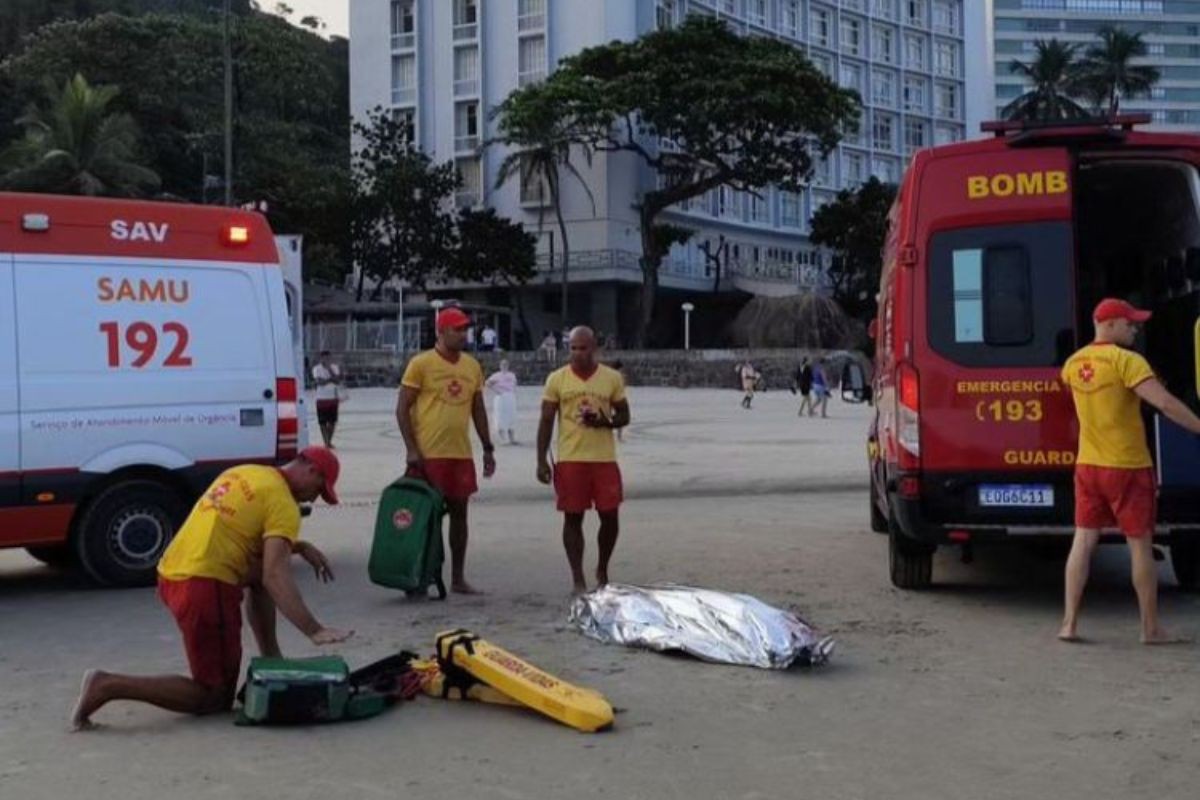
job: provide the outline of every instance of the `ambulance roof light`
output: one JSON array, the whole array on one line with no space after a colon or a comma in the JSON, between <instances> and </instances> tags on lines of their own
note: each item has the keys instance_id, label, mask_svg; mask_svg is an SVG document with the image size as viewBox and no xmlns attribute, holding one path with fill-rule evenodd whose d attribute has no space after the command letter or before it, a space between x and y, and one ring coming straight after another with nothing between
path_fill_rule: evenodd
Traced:
<instances>
[{"instance_id":1,"label":"ambulance roof light","mask_svg":"<svg viewBox=\"0 0 1200 800\"><path fill-rule=\"evenodd\" d=\"M1153 120L1149 113L1132 113L1120 115L1112 115L1063 120L998 120L981 122L980 128L983 133L993 133L1001 139L1008 134L1051 129L1075 129L1082 128L1101 130L1119 128L1123 131L1129 131L1138 125L1148 124Z\"/></svg>"},{"instance_id":2,"label":"ambulance roof light","mask_svg":"<svg viewBox=\"0 0 1200 800\"><path fill-rule=\"evenodd\" d=\"M248 244L250 240L250 231L248 227L244 225L228 225L223 230L223 240L226 245L235 246L242 246Z\"/></svg>"},{"instance_id":3,"label":"ambulance roof light","mask_svg":"<svg viewBox=\"0 0 1200 800\"><path fill-rule=\"evenodd\" d=\"M50 230L50 218L48 214L40 213L25 213L22 218L22 230L29 232L44 232Z\"/></svg>"}]
</instances>

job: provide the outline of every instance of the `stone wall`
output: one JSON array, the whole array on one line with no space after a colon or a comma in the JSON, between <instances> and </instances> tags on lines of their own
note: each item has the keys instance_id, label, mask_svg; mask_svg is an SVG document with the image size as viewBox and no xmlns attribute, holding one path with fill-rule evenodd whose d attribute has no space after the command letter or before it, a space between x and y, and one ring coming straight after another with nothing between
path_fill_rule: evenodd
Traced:
<instances>
[{"instance_id":1,"label":"stone wall","mask_svg":"<svg viewBox=\"0 0 1200 800\"><path fill-rule=\"evenodd\" d=\"M600 358L605 364L620 360L627 384L637 386L735 388L740 384L734 367L748 357L765 379L769 389L786 389L800 360L806 354L812 359L827 356L831 365L827 370L831 383L838 383L842 363L852 358L860 362L869 372L869 364L862 354L799 349L761 349L757 350L693 350L615 351L603 353ZM406 360L392 354L368 352L333 353L334 361L342 366L349 387L397 386ZM545 357L533 352L481 353L474 354L482 363L485 374L493 373L502 357L507 359L522 385L541 384L551 370L566 363L563 352L560 348L558 362L551 364ZM310 354L310 363L315 363L316 354Z\"/></svg>"}]
</instances>

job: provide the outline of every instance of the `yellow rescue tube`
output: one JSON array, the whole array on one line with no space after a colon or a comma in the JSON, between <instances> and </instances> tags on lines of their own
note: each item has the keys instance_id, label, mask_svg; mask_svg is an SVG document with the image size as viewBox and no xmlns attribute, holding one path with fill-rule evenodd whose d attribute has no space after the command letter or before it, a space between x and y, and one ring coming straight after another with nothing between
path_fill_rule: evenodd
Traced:
<instances>
[{"instance_id":1,"label":"yellow rescue tube","mask_svg":"<svg viewBox=\"0 0 1200 800\"><path fill-rule=\"evenodd\" d=\"M465 689L449 680L439 667L437 661L432 659L413 661L411 666L422 675L422 691L428 696L441 699L458 700L467 699L485 703L524 708L523 704L492 687L476 680L469 684Z\"/></svg>"},{"instance_id":2,"label":"yellow rescue tube","mask_svg":"<svg viewBox=\"0 0 1200 800\"><path fill-rule=\"evenodd\" d=\"M597 692L572 685L531 665L523 660L467 631L460 629L439 634L436 641L437 656L440 662L458 667L499 692L553 719L584 732L592 732L610 727L613 722L613 709L605 698Z\"/></svg>"}]
</instances>

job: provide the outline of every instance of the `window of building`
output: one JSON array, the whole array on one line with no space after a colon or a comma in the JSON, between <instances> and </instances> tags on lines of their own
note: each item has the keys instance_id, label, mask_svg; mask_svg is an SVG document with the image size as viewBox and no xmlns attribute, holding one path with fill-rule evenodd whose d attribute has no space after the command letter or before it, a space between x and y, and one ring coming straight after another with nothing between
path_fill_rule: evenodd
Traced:
<instances>
[{"instance_id":1,"label":"window of building","mask_svg":"<svg viewBox=\"0 0 1200 800\"><path fill-rule=\"evenodd\" d=\"M961 129L957 126L945 125L937 125L935 128L935 144L939 145L952 143L962 140L963 136Z\"/></svg>"},{"instance_id":2,"label":"window of building","mask_svg":"<svg viewBox=\"0 0 1200 800\"><path fill-rule=\"evenodd\" d=\"M872 11L874 15L886 19L895 19L895 4L896 0L872 0Z\"/></svg>"},{"instance_id":3,"label":"window of building","mask_svg":"<svg viewBox=\"0 0 1200 800\"><path fill-rule=\"evenodd\" d=\"M958 5L950 0L934 0L932 8L932 25L935 31L948 34L957 34L959 30Z\"/></svg>"},{"instance_id":4,"label":"window of building","mask_svg":"<svg viewBox=\"0 0 1200 800\"><path fill-rule=\"evenodd\" d=\"M844 88L848 88L859 92L860 96L863 94L863 68L859 64L843 60L840 71L840 83Z\"/></svg>"},{"instance_id":5,"label":"window of building","mask_svg":"<svg viewBox=\"0 0 1200 800\"><path fill-rule=\"evenodd\" d=\"M935 115L955 119L959 119L959 94L957 85L938 83L935 88Z\"/></svg>"},{"instance_id":6,"label":"window of building","mask_svg":"<svg viewBox=\"0 0 1200 800\"><path fill-rule=\"evenodd\" d=\"M843 16L840 25L841 34L840 39L842 52L851 55L860 55L862 50L862 23L858 18Z\"/></svg>"},{"instance_id":7,"label":"window of building","mask_svg":"<svg viewBox=\"0 0 1200 800\"><path fill-rule=\"evenodd\" d=\"M872 175L884 183L898 183L899 169L896 160L892 158L880 156L875 156L872 160Z\"/></svg>"},{"instance_id":8,"label":"window of building","mask_svg":"<svg viewBox=\"0 0 1200 800\"><path fill-rule=\"evenodd\" d=\"M909 118L905 120L904 128L905 148L906 152L911 153L918 149L928 146L928 123L920 119Z\"/></svg>"},{"instance_id":9,"label":"window of building","mask_svg":"<svg viewBox=\"0 0 1200 800\"><path fill-rule=\"evenodd\" d=\"M812 43L826 47L830 46L831 38L831 15L828 10L819 8L812 8L810 17L811 37Z\"/></svg>"},{"instance_id":10,"label":"window of building","mask_svg":"<svg viewBox=\"0 0 1200 800\"><path fill-rule=\"evenodd\" d=\"M845 183L849 185L856 185L863 182L866 176L866 156L862 153L851 151L844 151L843 156L843 175Z\"/></svg>"},{"instance_id":11,"label":"window of building","mask_svg":"<svg viewBox=\"0 0 1200 800\"><path fill-rule=\"evenodd\" d=\"M864 123L860 112L853 119L848 121L842 131L842 139L844 144L863 146L865 137Z\"/></svg>"},{"instance_id":12,"label":"window of building","mask_svg":"<svg viewBox=\"0 0 1200 800\"><path fill-rule=\"evenodd\" d=\"M454 0L453 11L454 37L455 41L475 39L478 37L478 0Z\"/></svg>"},{"instance_id":13,"label":"window of building","mask_svg":"<svg viewBox=\"0 0 1200 800\"><path fill-rule=\"evenodd\" d=\"M909 111L927 113L926 83L925 78L910 76L905 78L904 85L903 100L904 110Z\"/></svg>"},{"instance_id":14,"label":"window of building","mask_svg":"<svg viewBox=\"0 0 1200 800\"><path fill-rule=\"evenodd\" d=\"M474 207L482 204L482 179L481 160L478 156L471 158L461 158L456 160L456 167L461 178L462 182L456 194L456 202L459 207Z\"/></svg>"},{"instance_id":15,"label":"window of building","mask_svg":"<svg viewBox=\"0 0 1200 800\"><path fill-rule=\"evenodd\" d=\"M666 29L674 26L678 20L678 9L676 0L658 0L656 8L656 24L658 29Z\"/></svg>"},{"instance_id":16,"label":"window of building","mask_svg":"<svg viewBox=\"0 0 1200 800\"><path fill-rule=\"evenodd\" d=\"M872 51L871 56L874 60L892 64L896 59L894 30L889 27L875 24L872 28Z\"/></svg>"},{"instance_id":17,"label":"window of building","mask_svg":"<svg viewBox=\"0 0 1200 800\"><path fill-rule=\"evenodd\" d=\"M940 75L949 76L958 76L958 46L955 42L939 40L935 45L935 72Z\"/></svg>"},{"instance_id":18,"label":"window of building","mask_svg":"<svg viewBox=\"0 0 1200 800\"><path fill-rule=\"evenodd\" d=\"M824 54L812 53L809 57L811 62L817 70L829 78L833 79L833 72L832 59Z\"/></svg>"},{"instance_id":19,"label":"window of building","mask_svg":"<svg viewBox=\"0 0 1200 800\"><path fill-rule=\"evenodd\" d=\"M456 97L468 95L477 95L479 91L479 50L477 46L456 48L454 54L454 92Z\"/></svg>"},{"instance_id":20,"label":"window of building","mask_svg":"<svg viewBox=\"0 0 1200 800\"><path fill-rule=\"evenodd\" d=\"M455 107L455 152L470 152L476 150L480 145L479 102L459 102Z\"/></svg>"},{"instance_id":21,"label":"window of building","mask_svg":"<svg viewBox=\"0 0 1200 800\"><path fill-rule=\"evenodd\" d=\"M521 87L544 80L547 72L546 59L546 41L543 35L521 37L518 47L518 67L519 71L518 82Z\"/></svg>"},{"instance_id":22,"label":"window of building","mask_svg":"<svg viewBox=\"0 0 1200 800\"><path fill-rule=\"evenodd\" d=\"M781 226L785 227L796 228L802 227L801 195L795 192L787 191L780 192Z\"/></svg>"},{"instance_id":23,"label":"window of building","mask_svg":"<svg viewBox=\"0 0 1200 800\"><path fill-rule=\"evenodd\" d=\"M751 22L760 26L764 26L767 24L768 8L767 0L746 0L746 12L747 16Z\"/></svg>"},{"instance_id":24,"label":"window of building","mask_svg":"<svg viewBox=\"0 0 1200 800\"><path fill-rule=\"evenodd\" d=\"M395 108L391 110L393 121L401 124L403 130L401 136L402 139L409 144L413 144L416 140L416 133L417 117L415 108Z\"/></svg>"},{"instance_id":25,"label":"window of building","mask_svg":"<svg viewBox=\"0 0 1200 800\"><path fill-rule=\"evenodd\" d=\"M780 8L781 16L781 29L784 34L793 38L799 38L801 33L800 28L800 9L799 0L781 0Z\"/></svg>"},{"instance_id":26,"label":"window of building","mask_svg":"<svg viewBox=\"0 0 1200 800\"><path fill-rule=\"evenodd\" d=\"M519 161L520 202L524 205L542 205L548 198L548 192L540 174L535 174L530 168L530 162L526 156L520 156Z\"/></svg>"},{"instance_id":27,"label":"window of building","mask_svg":"<svg viewBox=\"0 0 1200 800\"><path fill-rule=\"evenodd\" d=\"M815 157L813 161L813 168L811 180L812 185L822 187L828 187L833 185L833 166L831 158Z\"/></svg>"},{"instance_id":28,"label":"window of building","mask_svg":"<svg viewBox=\"0 0 1200 800\"><path fill-rule=\"evenodd\" d=\"M391 77L392 105L398 105L410 104L416 102L416 60L415 55L392 56L392 72Z\"/></svg>"},{"instance_id":29,"label":"window of building","mask_svg":"<svg viewBox=\"0 0 1200 800\"><path fill-rule=\"evenodd\" d=\"M876 111L873 115L872 130L872 142L875 149L890 150L895 150L895 139L894 116Z\"/></svg>"},{"instance_id":30,"label":"window of building","mask_svg":"<svg viewBox=\"0 0 1200 800\"><path fill-rule=\"evenodd\" d=\"M391 7L391 45L393 50L411 48L415 46L415 0L392 0Z\"/></svg>"},{"instance_id":31,"label":"window of building","mask_svg":"<svg viewBox=\"0 0 1200 800\"><path fill-rule=\"evenodd\" d=\"M904 20L906 24L917 26L924 26L926 23L926 4L925 0L901 0L904 11Z\"/></svg>"},{"instance_id":32,"label":"window of building","mask_svg":"<svg viewBox=\"0 0 1200 800\"><path fill-rule=\"evenodd\" d=\"M891 108L895 106L895 74L890 70L877 69L872 71L872 87L871 98L873 103Z\"/></svg>"},{"instance_id":33,"label":"window of building","mask_svg":"<svg viewBox=\"0 0 1200 800\"><path fill-rule=\"evenodd\" d=\"M863 0L841 0L841 5L843 9L855 11L863 11Z\"/></svg>"},{"instance_id":34,"label":"window of building","mask_svg":"<svg viewBox=\"0 0 1200 800\"><path fill-rule=\"evenodd\" d=\"M909 69L922 71L927 69L926 50L926 41L925 37L918 34L905 34L905 66Z\"/></svg>"},{"instance_id":35,"label":"window of building","mask_svg":"<svg viewBox=\"0 0 1200 800\"><path fill-rule=\"evenodd\" d=\"M747 198L750 216L750 220L755 223L766 224L770 224L770 190L764 187L757 190L755 194L748 194Z\"/></svg>"},{"instance_id":36,"label":"window of building","mask_svg":"<svg viewBox=\"0 0 1200 800\"><path fill-rule=\"evenodd\" d=\"M518 0L518 31L522 31L544 29L546 22L546 0ZM660 0L660 7L669 3L673 6L677 0Z\"/></svg>"}]
</instances>

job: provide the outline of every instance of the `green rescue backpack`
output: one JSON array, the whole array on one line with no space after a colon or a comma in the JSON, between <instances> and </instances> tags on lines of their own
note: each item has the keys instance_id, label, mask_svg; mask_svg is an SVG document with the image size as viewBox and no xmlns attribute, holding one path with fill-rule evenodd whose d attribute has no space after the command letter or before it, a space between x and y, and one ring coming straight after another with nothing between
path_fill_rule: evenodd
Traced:
<instances>
[{"instance_id":1,"label":"green rescue backpack","mask_svg":"<svg viewBox=\"0 0 1200 800\"><path fill-rule=\"evenodd\" d=\"M380 500L368 566L369 578L373 583L414 593L426 593L429 586L436 586L440 600L447 596L442 576L444 557L442 530L445 505L440 491L421 479L404 477L395 481L384 490Z\"/></svg>"}]
</instances>

